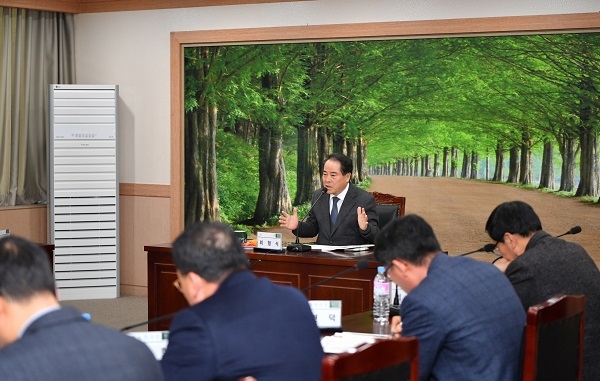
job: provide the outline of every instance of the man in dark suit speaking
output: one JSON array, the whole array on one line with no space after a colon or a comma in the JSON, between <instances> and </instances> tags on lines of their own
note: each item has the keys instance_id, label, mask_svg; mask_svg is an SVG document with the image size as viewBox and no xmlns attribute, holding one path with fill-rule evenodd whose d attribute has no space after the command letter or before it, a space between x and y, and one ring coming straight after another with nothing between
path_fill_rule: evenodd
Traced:
<instances>
[{"instance_id":1,"label":"man in dark suit speaking","mask_svg":"<svg viewBox=\"0 0 600 381\"><path fill-rule=\"evenodd\" d=\"M198 223L188 228L174 241L172 251L178 279L176 285L191 306L175 315L170 327L169 343L161 362L166 381L236 380L251 376L260 381L320 381L323 352L320 342L320 333L306 297L295 288L273 284L269 279L258 277L248 270L247 256L236 235L228 226L218 223Z\"/></svg>"},{"instance_id":2,"label":"man in dark suit speaking","mask_svg":"<svg viewBox=\"0 0 600 381\"><path fill-rule=\"evenodd\" d=\"M279 219L280 226L290 229L299 237L313 237L318 235L317 244L326 245L356 245L373 243L376 235L379 231L375 199L371 194L350 183L353 167L352 161L346 156L342 154L333 154L328 156L325 162L322 177L324 188L316 191L313 196L312 201L313 207L309 213L305 222L299 222L296 207L291 215L284 211ZM330 197L320 197L325 191Z\"/></svg>"},{"instance_id":3,"label":"man in dark suit speaking","mask_svg":"<svg viewBox=\"0 0 600 381\"><path fill-rule=\"evenodd\" d=\"M0 238L0 379L14 381L38 380L51 381L79 380L156 381L163 379L159 364L145 344L114 330L90 322L77 311L70 308L61 308L55 295L55 285L46 254L38 245L14 236Z\"/></svg>"}]
</instances>

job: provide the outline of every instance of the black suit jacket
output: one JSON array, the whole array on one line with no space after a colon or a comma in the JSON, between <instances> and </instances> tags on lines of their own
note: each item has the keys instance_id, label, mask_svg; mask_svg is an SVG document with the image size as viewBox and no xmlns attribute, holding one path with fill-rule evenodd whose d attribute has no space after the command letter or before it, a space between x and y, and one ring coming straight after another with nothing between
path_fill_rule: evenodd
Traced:
<instances>
[{"instance_id":1,"label":"black suit jacket","mask_svg":"<svg viewBox=\"0 0 600 381\"><path fill-rule=\"evenodd\" d=\"M331 226L329 208L329 199L332 195L324 195L318 199L322 192L320 188L313 195L312 202L314 205L305 222L300 222L298 229L293 231L300 237L313 237L318 235L317 244L328 245L348 245L369 244L374 242L375 237L379 231L378 222L378 216L376 210L376 203L374 197L368 192L350 184L348 191L341 206L335 226ZM366 231L362 231L358 225L358 220L357 209L359 206L365 208L369 221Z\"/></svg>"},{"instance_id":2,"label":"black suit jacket","mask_svg":"<svg viewBox=\"0 0 600 381\"><path fill-rule=\"evenodd\" d=\"M513 285L525 309L533 305L540 303L557 294L584 294L586 298L585 320L583 381L600 380L600 314L600 272L597 266L589 255L580 245L553 237L543 231L538 231L531 238L523 254L512 260L506 269L505 274Z\"/></svg>"},{"instance_id":3,"label":"black suit jacket","mask_svg":"<svg viewBox=\"0 0 600 381\"><path fill-rule=\"evenodd\" d=\"M29 381L33 380L56 381L78 380L97 381L109 380L114 381L157 381L163 379L159 364L145 344L120 332L90 322L83 318L80 312L70 308L62 308L42 316L33 322L26 330L21 338L15 342L6 346L0 350L0 380Z\"/></svg>"}]
</instances>

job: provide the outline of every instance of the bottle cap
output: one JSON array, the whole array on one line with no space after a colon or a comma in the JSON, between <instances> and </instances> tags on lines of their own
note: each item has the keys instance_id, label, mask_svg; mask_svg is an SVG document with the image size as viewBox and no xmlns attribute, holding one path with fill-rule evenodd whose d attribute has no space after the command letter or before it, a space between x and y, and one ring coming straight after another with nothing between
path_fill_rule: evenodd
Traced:
<instances>
[{"instance_id":1,"label":"bottle cap","mask_svg":"<svg viewBox=\"0 0 600 381\"><path fill-rule=\"evenodd\" d=\"M380 273L384 273L385 271L385 267L383 266L378 266L377 270L379 274Z\"/></svg>"}]
</instances>

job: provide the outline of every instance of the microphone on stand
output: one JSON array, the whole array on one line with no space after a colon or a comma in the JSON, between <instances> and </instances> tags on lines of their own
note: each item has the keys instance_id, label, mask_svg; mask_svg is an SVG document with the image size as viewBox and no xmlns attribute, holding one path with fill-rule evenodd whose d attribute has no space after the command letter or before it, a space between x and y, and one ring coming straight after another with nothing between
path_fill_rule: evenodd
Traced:
<instances>
[{"instance_id":1,"label":"microphone on stand","mask_svg":"<svg viewBox=\"0 0 600 381\"><path fill-rule=\"evenodd\" d=\"M364 269L368 267L368 261L365 259L358 261L355 265L332 276L324 279L301 290L301 292L305 292L311 289L328 282L348 273L353 271L360 270Z\"/></svg>"},{"instance_id":2,"label":"microphone on stand","mask_svg":"<svg viewBox=\"0 0 600 381\"><path fill-rule=\"evenodd\" d=\"M145 321L131 325L124 327L120 329L121 333L137 327L148 324L158 322L174 317L179 311L177 312L161 316Z\"/></svg>"},{"instance_id":3,"label":"microphone on stand","mask_svg":"<svg viewBox=\"0 0 600 381\"><path fill-rule=\"evenodd\" d=\"M494 248L497 245L489 243L491 244L487 244L480 248L475 250L464 253L455 256L464 256L472 254L478 252L493 252Z\"/></svg>"},{"instance_id":4,"label":"microphone on stand","mask_svg":"<svg viewBox=\"0 0 600 381\"><path fill-rule=\"evenodd\" d=\"M395 294L393 302L391 306L390 307L390 316L394 316L399 315L400 300L398 288L400 287L396 284L395 285Z\"/></svg>"},{"instance_id":5,"label":"microphone on stand","mask_svg":"<svg viewBox=\"0 0 600 381\"><path fill-rule=\"evenodd\" d=\"M301 244L299 240L299 232L301 224L307 217L310 213L315 205L319 200L327 191L327 187L322 187L321 193L312 205L306 214L300 222L299 220L296 230L296 239L294 244L291 244L286 247L286 250L292 252L304 252L309 251L312 249L310 245Z\"/></svg>"},{"instance_id":6,"label":"microphone on stand","mask_svg":"<svg viewBox=\"0 0 600 381\"><path fill-rule=\"evenodd\" d=\"M568 231L562 234L556 236L555 238L558 238L569 234L574 235L580 233L582 230L583 229L579 226L574 226Z\"/></svg>"}]
</instances>

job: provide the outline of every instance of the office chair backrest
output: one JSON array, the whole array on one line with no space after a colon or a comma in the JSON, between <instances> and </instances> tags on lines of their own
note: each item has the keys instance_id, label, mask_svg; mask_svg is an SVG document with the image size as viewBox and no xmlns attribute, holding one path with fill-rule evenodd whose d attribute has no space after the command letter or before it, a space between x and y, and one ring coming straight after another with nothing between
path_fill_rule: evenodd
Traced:
<instances>
[{"instance_id":1,"label":"office chair backrest","mask_svg":"<svg viewBox=\"0 0 600 381\"><path fill-rule=\"evenodd\" d=\"M584 319L585 299L584 295L558 295L542 303L532 306L528 309L525 336L525 342L523 366L523 381L544 381L549 380L573 381L582 380Z\"/></svg>"},{"instance_id":2,"label":"office chair backrest","mask_svg":"<svg viewBox=\"0 0 600 381\"><path fill-rule=\"evenodd\" d=\"M393 220L393 219L398 218L399 209L399 205L395 204L376 204L376 210L378 215L379 221L379 228L381 229Z\"/></svg>"},{"instance_id":3,"label":"office chair backrest","mask_svg":"<svg viewBox=\"0 0 600 381\"><path fill-rule=\"evenodd\" d=\"M356 352L324 356L322 364L322 381L378 381L383 380L406 381L418 381L418 340L412 336L395 339L381 339L372 344L367 344L358 348Z\"/></svg>"},{"instance_id":4,"label":"office chair backrest","mask_svg":"<svg viewBox=\"0 0 600 381\"><path fill-rule=\"evenodd\" d=\"M376 209L378 214L379 220L379 227L382 228L390 222L395 218L403 216L405 213L405 208L406 198L402 196L394 196L394 195L377 192L369 192L374 196L376 203Z\"/></svg>"}]
</instances>

